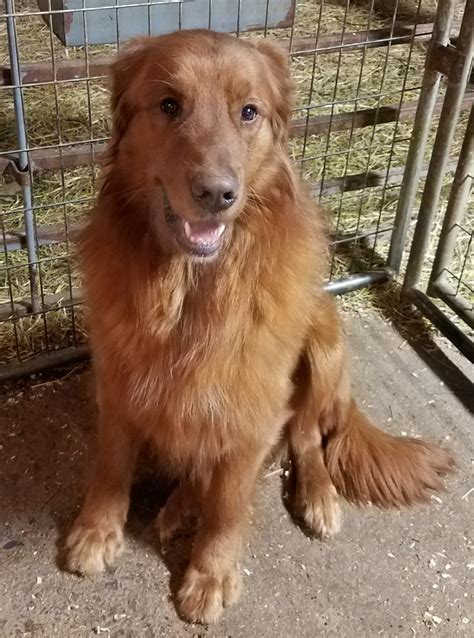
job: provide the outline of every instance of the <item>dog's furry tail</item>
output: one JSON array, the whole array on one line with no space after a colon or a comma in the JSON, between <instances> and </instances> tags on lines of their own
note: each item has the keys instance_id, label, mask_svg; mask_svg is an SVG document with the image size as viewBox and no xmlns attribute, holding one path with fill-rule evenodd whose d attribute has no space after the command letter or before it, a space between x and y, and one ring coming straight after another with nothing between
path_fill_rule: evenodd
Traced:
<instances>
[{"instance_id":1,"label":"dog's furry tail","mask_svg":"<svg viewBox=\"0 0 474 638\"><path fill-rule=\"evenodd\" d=\"M328 435L325 451L327 469L338 491L348 500L360 505L370 503L384 508L392 506L399 507L425 501L430 498L430 492L443 489L442 475L454 470L455 462L450 452L425 441L413 438L397 437L389 435L376 427L360 412L355 403L351 402L344 424L334 430Z\"/></svg>"}]
</instances>

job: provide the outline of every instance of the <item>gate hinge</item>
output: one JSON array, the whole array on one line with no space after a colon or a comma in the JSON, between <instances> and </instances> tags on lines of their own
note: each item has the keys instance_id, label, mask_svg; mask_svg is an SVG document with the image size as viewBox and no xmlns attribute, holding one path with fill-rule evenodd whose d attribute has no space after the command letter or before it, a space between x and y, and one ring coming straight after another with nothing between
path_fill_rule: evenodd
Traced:
<instances>
[{"instance_id":1,"label":"gate hinge","mask_svg":"<svg viewBox=\"0 0 474 638\"><path fill-rule=\"evenodd\" d=\"M466 59L466 56L460 53L456 47L449 44L446 46L438 43L434 43L429 54L428 65L429 66L445 76L449 76L450 80L455 82L460 80Z\"/></svg>"},{"instance_id":2,"label":"gate hinge","mask_svg":"<svg viewBox=\"0 0 474 638\"><path fill-rule=\"evenodd\" d=\"M18 160L15 158L10 158L8 164L6 171L16 182L18 184L22 186L31 186L31 179L29 169L27 166L25 169L20 169L18 165Z\"/></svg>"}]
</instances>

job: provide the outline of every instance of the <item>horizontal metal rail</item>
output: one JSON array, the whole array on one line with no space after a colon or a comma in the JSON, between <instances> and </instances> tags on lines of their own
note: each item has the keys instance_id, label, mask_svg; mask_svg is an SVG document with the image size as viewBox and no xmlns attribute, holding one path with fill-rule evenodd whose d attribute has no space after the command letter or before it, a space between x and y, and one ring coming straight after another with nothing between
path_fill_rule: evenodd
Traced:
<instances>
[{"instance_id":1,"label":"horizontal metal rail","mask_svg":"<svg viewBox=\"0 0 474 638\"><path fill-rule=\"evenodd\" d=\"M388 171L372 171L326 180L322 183L316 182L310 185L312 194L327 196L373 188L394 188L400 185L406 167L400 167L393 167ZM74 243L79 237L86 222L69 222L66 233L64 223L39 226L36 227L37 246L44 246L61 243L67 240ZM19 230L15 232L6 233L4 237L0 237L0 248L8 251L23 250L26 246L26 235L24 231ZM428 164L425 164L420 172L420 177L425 177L428 171ZM354 236L350 239L345 239L344 242L355 241L366 236L366 234ZM457 163L453 160L448 163L447 171L454 170ZM45 208L64 207L65 201L52 205L45 205ZM93 197L82 200L84 204L89 203L92 207ZM392 228L381 229L370 234L379 234ZM42 206L37 206L34 210L40 210ZM22 266L14 266L11 268L18 268ZM336 239L334 243L341 243Z\"/></svg>"},{"instance_id":2,"label":"horizontal metal rail","mask_svg":"<svg viewBox=\"0 0 474 638\"><path fill-rule=\"evenodd\" d=\"M326 133L331 122L331 132L339 132L393 122L408 121L415 117L418 103L412 102L400 107L394 104L372 109L365 109L337 114L295 119L291 124L291 135L296 137L305 135L306 129L309 134L321 134ZM53 147L32 149L28 151L33 170L52 170L62 168L69 169L92 164L100 163L107 146L106 141L102 140L57 145ZM16 161L16 152L8 152L0 156L0 174L11 171L12 162ZM470 109L474 103L474 92L464 94L460 107L462 111ZM441 113L444 98L440 97L435 103L433 113ZM16 178L21 180L21 175Z\"/></svg>"},{"instance_id":3,"label":"horizontal metal rail","mask_svg":"<svg viewBox=\"0 0 474 638\"><path fill-rule=\"evenodd\" d=\"M82 291L78 289L71 292L65 292L42 296L42 307L37 311L33 312L30 301L27 299L17 301L12 304L0 304L0 323L28 316L42 315L43 313L55 310L67 309L82 304L84 300ZM356 290L372 284L385 282L391 279L390 271L386 269L381 269L353 274L327 282L324 287L327 292L336 295Z\"/></svg>"},{"instance_id":4,"label":"horizontal metal rail","mask_svg":"<svg viewBox=\"0 0 474 638\"><path fill-rule=\"evenodd\" d=\"M21 361L10 361L0 366L0 381L11 380L40 372L63 365L75 363L85 359L90 356L90 349L88 345L79 345L37 355L33 358ZM326 291L333 295L337 295L352 291L373 284L386 282L392 278L389 270L378 270L365 273L355 274L328 282L324 286ZM67 306L80 303L79 301L63 300L69 302ZM67 307L58 302L55 307Z\"/></svg>"},{"instance_id":5,"label":"horizontal metal rail","mask_svg":"<svg viewBox=\"0 0 474 638\"><path fill-rule=\"evenodd\" d=\"M286 39L278 41L292 56L306 54L324 54L364 47L369 48L407 44L414 38L418 41L425 41L429 39L433 30L433 22L415 25L398 25L393 28L384 28L352 33L340 33L320 35L316 43L314 37L295 38L291 41ZM56 60L54 66L49 62L35 62L22 65L22 87L39 83L50 83L63 80L90 79L92 75L97 78L107 76L113 56L99 56L86 60L82 59L74 60ZM6 65L0 67L0 84L13 87L14 83L10 67ZM460 23L454 23L451 36L456 38Z\"/></svg>"},{"instance_id":6,"label":"horizontal metal rail","mask_svg":"<svg viewBox=\"0 0 474 638\"><path fill-rule=\"evenodd\" d=\"M0 323L27 317L41 316L49 311L67 309L83 303L83 294L78 288L71 291L68 290L63 292L51 294L42 294L40 301L41 306L34 311L31 304L31 299L27 298L17 300L12 302L0 304Z\"/></svg>"},{"instance_id":7,"label":"horizontal metal rail","mask_svg":"<svg viewBox=\"0 0 474 638\"><path fill-rule=\"evenodd\" d=\"M388 282L392 279L392 275L388 269L377 270L352 274L345 277L327 282L324 287L326 291L333 295L343 294L349 292L375 284Z\"/></svg>"},{"instance_id":8,"label":"horizontal metal rail","mask_svg":"<svg viewBox=\"0 0 474 638\"><path fill-rule=\"evenodd\" d=\"M90 355L90 350L88 346L84 345L79 345L65 348L37 355L33 358L21 361L13 361L0 366L0 381L11 380L45 371L46 370L59 367L63 365L67 365L84 360Z\"/></svg>"},{"instance_id":9,"label":"horizontal metal rail","mask_svg":"<svg viewBox=\"0 0 474 638\"><path fill-rule=\"evenodd\" d=\"M423 292L414 286L413 288L403 290L403 298L418 308L423 315L431 321L470 361L474 363L474 342L446 316L444 312Z\"/></svg>"},{"instance_id":10,"label":"horizontal metal rail","mask_svg":"<svg viewBox=\"0 0 474 638\"><path fill-rule=\"evenodd\" d=\"M435 296L443 301L469 326L474 330L474 310L472 304L466 299L453 287L447 281L443 280L444 281L434 281L431 285L429 292L430 296Z\"/></svg>"}]
</instances>

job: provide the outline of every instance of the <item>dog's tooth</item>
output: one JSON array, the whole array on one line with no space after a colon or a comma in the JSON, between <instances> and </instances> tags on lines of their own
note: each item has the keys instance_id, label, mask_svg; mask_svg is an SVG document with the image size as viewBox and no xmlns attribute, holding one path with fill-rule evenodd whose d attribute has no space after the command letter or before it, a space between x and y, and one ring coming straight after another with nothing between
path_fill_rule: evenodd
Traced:
<instances>
[{"instance_id":1,"label":"dog's tooth","mask_svg":"<svg viewBox=\"0 0 474 638\"><path fill-rule=\"evenodd\" d=\"M192 241L194 241L194 239L192 235L192 230L190 225L189 222L185 221L184 222L184 228L186 236Z\"/></svg>"}]
</instances>

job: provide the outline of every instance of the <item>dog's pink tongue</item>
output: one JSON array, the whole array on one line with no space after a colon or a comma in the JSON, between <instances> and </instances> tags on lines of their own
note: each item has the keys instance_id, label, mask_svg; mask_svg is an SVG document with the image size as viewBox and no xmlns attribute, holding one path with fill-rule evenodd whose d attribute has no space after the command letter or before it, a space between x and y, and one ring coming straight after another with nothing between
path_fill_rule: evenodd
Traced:
<instances>
[{"instance_id":1,"label":"dog's pink tongue","mask_svg":"<svg viewBox=\"0 0 474 638\"><path fill-rule=\"evenodd\" d=\"M192 222L184 221L184 228L186 236L192 243L200 244L204 243L209 244L215 243L220 237L224 231L226 225L222 224L209 222Z\"/></svg>"}]
</instances>

